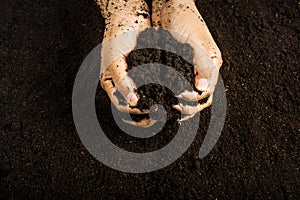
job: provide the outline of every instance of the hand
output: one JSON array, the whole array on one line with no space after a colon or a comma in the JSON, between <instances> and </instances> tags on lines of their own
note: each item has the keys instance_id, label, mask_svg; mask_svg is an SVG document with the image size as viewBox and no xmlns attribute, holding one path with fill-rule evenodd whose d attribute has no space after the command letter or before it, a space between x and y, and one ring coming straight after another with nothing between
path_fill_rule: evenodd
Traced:
<instances>
[{"instance_id":1,"label":"hand","mask_svg":"<svg viewBox=\"0 0 300 200\"><path fill-rule=\"evenodd\" d=\"M128 76L127 69L126 57L130 51L132 51L136 45L139 33L151 25L150 20L149 10L146 3L142 0L115 1L101 0L97 0L100 5L102 14L105 19L105 29L101 52L101 74L100 79L101 85L108 95L114 105L119 111L135 114L144 114L149 111L142 111L136 108L131 107L136 105L138 101L138 97L136 92L136 85L132 79ZM116 94L118 90L126 100L125 104L122 105ZM131 6L129 5L134 5L135 7Z\"/></svg>"},{"instance_id":2,"label":"hand","mask_svg":"<svg viewBox=\"0 0 300 200\"><path fill-rule=\"evenodd\" d=\"M194 116L194 115L212 104L213 94L218 78L218 71L222 64L222 60L220 51L212 37L208 29L193 0L171 0L167 2L162 0L153 0L152 24L156 27L160 27L171 30L171 33L175 39L182 43L188 43L193 49L193 58L195 79L194 81L195 87L198 91L186 91L176 96L187 101L198 101L207 98L207 100L204 104L199 103L195 106L187 106L180 104L172 106L186 115L188 115L181 120L186 120ZM198 90L203 93L199 95Z\"/></svg>"}]
</instances>

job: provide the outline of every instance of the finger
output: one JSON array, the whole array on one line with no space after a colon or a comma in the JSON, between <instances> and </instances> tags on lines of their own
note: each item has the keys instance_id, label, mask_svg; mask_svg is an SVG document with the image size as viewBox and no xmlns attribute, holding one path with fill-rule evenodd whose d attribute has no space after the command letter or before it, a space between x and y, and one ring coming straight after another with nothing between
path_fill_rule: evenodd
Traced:
<instances>
[{"instance_id":1,"label":"finger","mask_svg":"<svg viewBox=\"0 0 300 200\"><path fill-rule=\"evenodd\" d=\"M110 73L116 89L117 90L121 93L126 100L129 105L132 106L136 106L138 101L138 97L136 93L136 85L132 79L128 76L127 69L128 66L124 57L122 57L111 64L109 68Z\"/></svg>"},{"instance_id":2,"label":"finger","mask_svg":"<svg viewBox=\"0 0 300 200\"><path fill-rule=\"evenodd\" d=\"M144 110L142 111L136 108L131 108L131 106L129 104L121 105L119 100L116 95L115 95L117 91L114 84L113 80L109 71L107 70L101 74L101 85L108 95L111 101L118 110L125 113L138 114L145 114L149 113L149 110Z\"/></svg>"},{"instance_id":3,"label":"finger","mask_svg":"<svg viewBox=\"0 0 300 200\"><path fill-rule=\"evenodd\" d=\"M154 120L150 118L146 119L148 118L146 118L142 119L142 120L138 122L129 120L122 119L122 121L128 124L129 124L139 127L143 127L145 128L150 127L156 123L157 121L158 120Z\"/></svg>"},{"instance_id":4,"label":"finger","mask_svg":"<svg viewBox=\"0 0 300 200\"><path fill-rule=\"evenodd\" d=\"M194 60L194 72L195 76L194 80L195 88L198 90L203 92L204 91L210 90L216 85L218 77L218 70L213 63L213 61L209 58L203 58L205 57L200 58L199 59L197 55L194 55L195 59ZM197 54L197 53L198 52L194 53ZM200 54L199 52L198 55Z\"/></svg>"},{"instance_id":5,"label":"finger","mask_svg":"<svg viewBox=\"0 0 300 200\"><path fill-rule=\"evenodd\" d=\"M189 116L194 115L204 109L208 107L212 104L213 95L211 95L205 103L199 103L195 106L184 105L180 103L177 105L173 105L172 107L177 110L181 112L181 113Z\"/></svg>"},{"instance_id":6,"label":"finger","mask_svg":"<svg viewBox=\"0 0 300 200\"><path fill-rule=\"evenodd\" d=\"M195 114L191 114L193 115L189 115L185 116L177 121L180 121L178 122L186 121L193 117L194 117Z\"/></svg>"},{"instance_id":7,"label":"finger","mask_svg":"<svg viewBox=\"0 0 300 200\"><path fill-rule=\"evenodd\" d=\"M187 90L182 93L176 96L176 97L181 99L185 101L193 102L194 101L198 101L208 97L210 94L210 92L206 91L201 93L200 95L199 92L195 91L187 91Z\"/></svg>"}]
</instances>

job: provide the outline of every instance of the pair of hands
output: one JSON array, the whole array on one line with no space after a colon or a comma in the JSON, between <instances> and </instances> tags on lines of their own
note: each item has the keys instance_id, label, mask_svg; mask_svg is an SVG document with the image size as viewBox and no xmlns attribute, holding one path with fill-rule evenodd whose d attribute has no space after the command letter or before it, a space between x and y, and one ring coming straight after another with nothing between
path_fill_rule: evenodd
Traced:
<instances>
[{"instance_id":1,"label":"pair of hands","mask_svg":"<svg viewBox=\"0 0 300 200\"><path fill-rule=\"evenodd\" d=\"M218 71L222 64L222 60L220 51L212 37L203 19L197 9L193 0L187 0L183 1L179 0L152 0L152 20L151 22L148 6L143 0L129 0L125 1L121 0L114 1L104 0L97 0L100 5L102 14L105 19L105 29L101 56L101 78L100 76L101 85L108 95L112 102L119 111L135 114L144 114L150 112L146 110L142 111L136 108L131 108L137 104L139 98L136 92L136 85L130 76L128 76L127 69L126 56L133 50L136 45L139 33L148 28L152 26L156 28L162 28L172 30L171 33L175 39L182 43L188 43L193 49L193 59L195 78L194 83L196 89L202 92L200 95L197 91L184 91L176 96L187 101L198 101L205 98L209 99L203 104L199 103L195 106L189 106L180 104L172 106L187 116L181 120L186 120L193 116L198 112L211 105L214 91L218 78ZM126 105L120 103L119 99L114 95L116 91L119 91L127 101ZM142 123L130 123L139 126L149 126L152 121L146 121Z\"/></svg>"}]
</instances>

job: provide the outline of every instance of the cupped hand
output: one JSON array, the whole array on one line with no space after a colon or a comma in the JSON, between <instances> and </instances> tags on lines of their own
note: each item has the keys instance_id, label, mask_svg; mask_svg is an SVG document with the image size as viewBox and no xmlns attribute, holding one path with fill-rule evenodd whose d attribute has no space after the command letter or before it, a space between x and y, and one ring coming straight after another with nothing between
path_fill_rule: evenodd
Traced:
<instances>
[{"instance_id":1,"label":"cupped hand","mask_svg":"<svg viewBox=\"0 0 300 200\"><path fill-rule=\"evenodd\" d=\"M137 104L139 98L136 92L136 85L130 76L128 76L128 66L126 62L126 56L133 50L136 45L138 36L140 32L151 26L149 10L147 4L141 0L115 1L99 0L98 2L100 5L102 14L105 20L105 29L101 52L101 74L100 79L101 85L108 95L114 105L119 111L134 114L144 114L150 112L146 110L141 110L134 108ZM151 124L151 121L147 120L133 125L139 126L147 126ZM116 95L117 91L121 93L125 100L125 103ZM135 5L133 7L129 5L129 4Z\"/></svg>"},{"instance_id":2,"label":"cupped hand","mask_svg":"<svg viewBox=\"0 0 300 200\"><path fill-rule=\"evenodd\" d=\"M160 0L153 0L152 24L156 27L161 27L169 30L175 39L182 43L188 43L193 49L193 56L194 72L195 78L194 83L196 90L194 91L184 91L176 96L186 101L199 101L205 99L207 100L203 103L199 103L195 106L191 106L180 104L172 106L186 115L182 120L186 120L193 116L205 108L209 107L212 103L214 90L217 83L219 70L222 64L222 59L220 51L213 38L207 26L199 12L195 4L194 0L172 0L168 1Z\"/></svg>"}]
</instances>

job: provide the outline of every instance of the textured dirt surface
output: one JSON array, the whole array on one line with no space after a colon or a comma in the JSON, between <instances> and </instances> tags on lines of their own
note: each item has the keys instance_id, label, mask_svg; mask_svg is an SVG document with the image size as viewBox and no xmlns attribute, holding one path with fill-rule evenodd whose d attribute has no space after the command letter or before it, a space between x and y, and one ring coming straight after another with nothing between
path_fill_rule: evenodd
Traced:
<instances>
[{"instance_id":1,"label":"textured dirt surface","mask_svg":"<svg viewBox=\"0 0 300 200\"><path fill-rule=\"evenodd\" d=\"M212 152L203 159L196 158L209 124L210 108L202 112L197 136L188 151L178 160L162 170L144 174L130 174L117 171L105 166L90 155L81 142L74 125L72 117L72 89L76 74L83 60L94 47L102 41L104 25L100 10L93 1L82 0L44 1L27 1L9 0L0 3L0 167L0 199L24 199L28 198L59 199L63 198L134 199L191 199L299 199L299 58L300 6L298 1L268 0L237 1L233 0L219 0L197 1L197 6L209 27L222 52L224 63L220 71L226 87L227 103L228 108L225 125L221 137ZM121 135L108 116L110 112L110 101L100 88L96 100L103 103L100 112L100 122L106 130L111 130L107 135L115 140L118 145L127 149L138 151L143 148L143 141L134 141ZM144 142L147 149L162 147L171 140L175 133L171 131L163 136L166 140L160 140L160 136Z\"/></svg>"},{"instance_id":2,"label":"textured dirt surface","mask_svg":"<svg viewBox=\"0 0 300 200\"><path fill-rule=\"evenodd\" d=\"M153 29L147 29L140 34L134 51L133 51L128 55L127 59L129 74L136 83L152 83L139 88L136 92L140 95L139 103L135 106L141 110L150 109L152 105L159 104L164 106L164 108L168 114L170 121L175 121L179 119L179 113L171 106L179 103L175 96L186 90L193 89L194 77L194 69L192 63L192 48L187 44L182 44L176 41L168 32L161 29L157 30ZM145 64L149 64L148 67L132 72L132 69ZM130 115L134 121L139 121L145 117L136 115ZM154 49L145 49L143 47L152 45ZM160 109L150 111L154 114L159 113ZM162 68L161 65L167 66L171 68ZM174 72L178 72L181 76L179 76ZM158 115L156 120L159 120L160 116ZM152 84L154 80L156 84ZM167 83L169 87L165 87ZM145 118L149 118L148 114Z\"/></svg>"}]
</instances>

